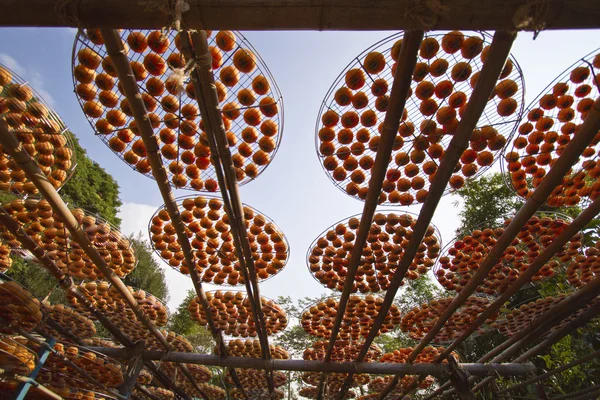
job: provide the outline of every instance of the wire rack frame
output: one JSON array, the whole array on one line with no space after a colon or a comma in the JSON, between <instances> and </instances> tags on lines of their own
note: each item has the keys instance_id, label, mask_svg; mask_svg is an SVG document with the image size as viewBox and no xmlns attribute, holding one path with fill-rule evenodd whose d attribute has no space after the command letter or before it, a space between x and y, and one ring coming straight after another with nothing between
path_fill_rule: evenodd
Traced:
<instances>
[{"instance_id":1,"label":"wire rack frame","mask_svg":"<svg viewBox=\"0 0 600 400\"><path fill-rule=\"evenodd\" d=\"M36 327L46 316L47 314L42 302L32 293L26 288L15 280L4 274L0 272L0 291L7 293L9 293L15 297L13 291L6 289L7 288L2 286L7 282L11 282L17 285L21 292L27 299L31 300L30 304L35 304L38 308L33 308L28 304L23 304L32 314L35 313L35 314L40 313L40 321L34 325L29 324L25 327L19 326L19 327L30 331ZM6 329L9 331L11 331L10 325L9 327L3 326L2 329ZM12 302L11 305L15 305ZM1 329L0 332L4 332Z\"/></svg>"},{"instance_id":2,"label":"wire rack frame","mask_svg":"<svg viewBox=\"0 0 600 400\"><path fill-rule=\"evenodd\" d=\"M152 296L159 305L165 310L166 314L166 319L169 320L171 316L171 312L163 299L149 292L142 289L130 286L126 286L132 289L131 294L133 295L137 292L143 292L146 298ZM90 292L85 286L86 282L82 282L78 287L86 296L89 296L94 299L93 302L95 302L98 300ZM83 312L78 310L81 313L93 321L97 320L93 314L88 311ZM108 292L112 287L112 284L107 281L101 281L109 287L105 290ZM89 339L94 339L93 337Z\"/></svg>"},{"instance_id":3,"label":"wire rack frame","mask_svg":"<svg viewBox=\"0 0 600 400\"><path fill-rule=\"evenodd\" d=\"M324 303L331 299L335 300L337 303L341 297L333 295L333 296L325 297L314 302L304 307L300 315L299 321L302 321L303 316L308 313L311 308L316 306L319 304ZM368 296L370 296L384 300L379 294L363 294L353 293L350 297L357 297L363 300ZM400 299L395 299L390 306L396 306L401 314L401 308L399 303ZM324 340L328 342L332 339L330 338L323 337L313 334L308 334L319 340ZM348 342L352 345L360 345L362 339L359 339L359 341L353 341L352 339L348 339ZM345 339L336 338L336 342L344 341ZM379 347L375 344L372 344L368 347L370 352L373 345ZM344 315L345 316L347 310L345 310ZM342 325L340 329L344 328Z\"/></svg>"},{"instance_id":4,"label":"wire rack frame","mask_svg":"<svg viewBox=\"0 0 600 400\"><path fill-rule=\"evenodd\" d=\"M599 73L600 70L594 68L590 61L591 57L600 53L600 47L583 56L564 70L539 93L527 106L522 115L522 121L524 121L529 112L536 107L542 97L546 94L551 93L553 86L565 79L568 79L569 74L575 67L580 66L590 67L592 78L595 84L591 85L593 92L594 88L600 94L600 82L597 81L597 76L594 72ZM511 173L508 167L506 157L501 157L500 167L507 187L511 189L521 197L526 198L520 194L511 178ZM572 175L582 170L581 161L581 156L576 166L571 167ZM514 144L509 142L506 147L506 152L511 151L517 151ZM580 204L586 206L592 201L586 198L582 198ZM550 152L544 152L538 151L535 155L544 154L554 154L554 149ZM519 155L519 160L526 156L526 155L522 149ZM600 149L593 160L598 161L600 158ZM556 115L551 115L552 119L556 121ZM579 118L579 114L575 114L575 118ZM573 93L570 89L566 94ZM529 181L527 186L531 187ZM548 111L553 112L554 108ZM600 147L596 146L599 150Z\"/></svg>"},{"instance_id":5,"label":"wire rack frame","mask_svg":"<svg viewBox=\"0 0 600 400\"><path fill-rule=\"evenodd\" d=\"M392 48L386 46L404 37L403 33L398 33L381 40L365 50L353 59L338 76L326 94L320 108L315 127L315 148L317 156L323 169L334 185L348 195L344 185L352 181L347 177L342 181L337 181L333 178L332 173L325 168L324 163L325 156L321 154L319 147L319 130L322 125L321 118L325 111L330 110L336 111L341 116L346 109L353 110L347 106L343 108L336 104L332 94L344 84L345 73L354 67L364 72L367 81L374 82L373 76L365 70L361 59L372 51L379 51L387 54ZM506 139L506 144L501 148L494 151L494 156L502 154L510 142L515 133L524 111L525 87L524 75L516 59L511 55L509 59L513 67L512 72L506 77L518 81L518 91L511 97L519 99L517 109L511 118L507 120L496 114L493 118L488 115L489 110L484 112L481 118L486 118L483 124L481 119L476 127L489 126L499 129L504 128L501 132ZM435 117L435 113L430 117L423 117L419 110L419 106L411 93L404 111L409 113L407 120L400 123L405 126L406 121L413 121L425 120L432 121ZM484 46L490 43L492 37L489 33L480 31L462 31L465 36L469 34L481 37ZM463 82L456 82L453 88L466 89L462 91L468 94L471 90L468 80ZM477 68L473 73L480 71L482 64L478 56L471 60L466 60ZM476 178L490 168L497 160L497 156L492 164L478 169L477 173L469 178ZM440 38L445 34L435 32L431 34L425 34L425 39L429 37ZM404 139L405 144L412 143L407 150L407 154L414 148L412 139ZM377 125L368 128L371 134L378 135ZM495 96L492 101L488 101L488 107L498 105L498 101ZM384 205L398 206L399 204L387 200L379 204ZM417 176L424 178L427 186L428 176L421 171ZM438 109L447 104L447 98L443 98L438 106ZM439 168L439 164L428 152L426 160L434 161ZM392 161L387 171L394 170L399 172L400 166L392 167ZM450 78L448 71L435 80ZM365 154L375 155L375 152L366 147ZM384 76L385 80L393 83L393 76ZM445 55L456 61L456 57L453 53ZM386 64L394 63L393 59L386 57ZM450 188L446 188L444 195L454 191ZM351 195L356 200L365 201L359 197ZM410 205L418 204L414 200ZM420 61L428 61L420 57ZM371 93L367 94L371 99ZM416 138L413 133L412 138ZM446 145L450 141L446 140ZM368 172L366 179L368 182Z\"/></svg>"},{"instance_id":6,"label":"wire rack frame","mask_svg":"<svg viewBox=\"0 0 600 400\"><path fill-rule=\"evenodd\" d=\"M16 83L22 86L27 86L31 91L36 102L41 103L48 111L48 116L42 119L47 119L58 125L59 132L48 134L51 135L59 135L64 136L67 142L65 147L71 151L71 165L69 169L65 171L67 175L65 179L56 190L59 191L72 177L75 171L77 164L77 156L75 148L74 137L65 123L53 109L35 89L25 80L5 65L0 62L0 69L4 69L10 72L12 75L11 83ZM0 87L0 105L3 103L4 99L1 95L7 89ZM15 190L11 190L11 194L23 196L23 194ZM27 197L31 196L36 197L41 197L39 193L34 195L30 194L24 195ZM6 153L2 153L4 157L10 158ZM11 130L14 133L18 133L21 131ZM31 132L23 132L27 134ZM28 100L30 103L32 100ZM35 159L37 157L31 157Z\"/></svg>"},{"instance_id":7,"label":"wire rack frame","mask_svg":"<svg viewBox=\"0 0 600 400\"><path fill-rule=\"evenodd\" d=\"M449 250L459 241L466 236L470 236L470 232L456 236L447 243L440 253L440 255L432 269L432 271L439 283L439 277L436 275L438 270L442 269L440 259L445 256L449 256ZM533 215L541 218L544 217L552 217L554 222L558 220L562 220L566 223L570 223L573 219L564 213L552 211L538 211ZM504 227L502 222L495 220L483 222L477 225L474 230L489 228L495 228ZM473 295L480 297L484 297L493 300L498 297L502 293L488 294L477 291ZM538 232L534 237L534 240L539 238L541 234L548 231L547 226L542 232ZM532 287L527 285L520 288L519 291L531 288ZM505 221L515 216L513 215L504 217ZM535 287L537 282L531 280L530 284ZM553 277L554 275L541 280L544 281ZM514 256L510 261L516 260ZM560 268L566 270L565 266Z\"/></svg>"},{"instance_id":8,"label":"wire rack frame","mask_svg":"<svg viewBox=\"0 0 600 400\"><path fill-rule=\"evenodd\" d=\"M251 206L243 204L243 208L247 208L253 211L255 215L260 215L264 217L266 221L266 224L272 224L274 228L278 231L279 235L285 243L286 247L286 259L283 263L282 268L277 271L277 273L271 275L267 278L261 279L257 279L257 283L261 283L269 280L280 273L287 265L291 255L291 249L287 238L281 229L270 217ZM193 199L197 197L202 197L209 201L213 199L219 200L223 206L223 198L219 196L203 193L202 194L186 196L181 196L174 199L180 211L182 208L182 202L187 199ZM152 220L158 216L159 212L165 209L165 205L163 203L155 212L150 219L148 226L149 237L152 237ZM160 254L160 250L156 249L155 244L151 239L150 241L152 248L157 255L163 262L168 263ZM244 283L240 283L237 285L231 285L226 283L222 283L217 286L234 287L239 287L244 285ZM169 267L181 272L178 267L173 267L169 265ZM259 251L252 253L259 254L263 253ZM214 284L212 281L206 283ZM226 215L225 210L222 215ZM238 260L236 255L236 260Z\"/></svg>"},{"instance_id":9,"label":"wire rack frame","mask_svg":"<svg viewBox=\"0 0 600 400\"><path fill-rule=\"evenodd\" d=\"M20 342L13 337L9 336L5 334L0 334L0 342L4 342L6 346L6 343L7 338L14 345L25 350L33 362L34 366L32 369L21 359L14 354L7 351L3 349L0 349L0 353L1 353L6 357L21 364L26 368L26 371L20 370L17 367L14 371L23 375L27 375L33 370L39 361L39 357L37 352L29 346ZM10 370L6 367L3 367L4 370Z\"/></svg>"},{"instance_id":10,"label":"wire rack frame","mask_svg":"<svg viewBox=\"0 0 600 400\"><path fill-rule=\"evenodd\" d=\"M236 40L235 47L222 59L222 63L219 69L223 68L232 60L233 56L238 50L249 51L255 56L256 68L249 74L244 73L242 78L235 86L237 91L249 87L252 79L258 76L263 76L268 80L269 90L262 98L272 97L279 110L275 116L278 129L276 136L275 148L270 154L270 160L267 164L259 166L256 176L251 178L246 174L244 179L238 180L238 185L243 185L257 178L265 170L277 153L282 137L284 122L283 96L271 72L262 58L256 50L244 36L239 31L231 31L236 37L241 39L241 44ZM72 70L76 67L78 49L87 48L98 53L103 59L108 57L102 45L91 44L86 40L87 36L83 32L79 32L75 39L72 51ZM127 128L127 126L120 127L103 134L99 133L95 127L95 120L84 113L84 102L78 94L77 98L81 108L97 136L108 146L109 142L108 136L112 136L117 132ZM175 185L172 179L174 175L168 167L168 163L163 159L163 163L167 170L170 185L178 189L206 192L217 191L216 185L214 190L201 189L190 187L188 182L184 185ZM137 170L136 165L130 163L125 160L122 153L131 148L133 141L121 152L110 149L132 169L154 180L151 170L145 172ZM238 141L243 141L241 135L244 125L232 119L232 131ZM132 32L149 33L153 30L135 30L127 29L120 32L121 39L126 43L127 35ZM138 81L140 93L149 95L160 105L160 96L154 96ZM159 124L164 124L167 113L159 106L155 109L159 116ZM164 82L174 70L170 66L158 77ZM144 54L134 52L129 61L143 62ZM181 93L178 98L180 104L176 120L181 121L185 119L181 114L181 104L185 94ZM209 166L210 172L204 178L216 180L216 173L213 166ZM174 42L176 31L160 32L169 38L170 42ZM231 93L227 93L226 97L221 104L227 104L228 100L234 100L238 97ZM179 158L183 150L177 144L177 159L173 161L185 165ZM251 108L259 109L258 98L255 105L237 108L233 110L243 110ZM177 50L170 46L163 54L176 54ZM259 149L258 142L251 144L252 153ZM209 41L209 45L215 45L216 33ZM74 89L79 84L72 73ZM118 91L119 101L125 99L124 95ZM181 135L181 128L177 127L177 138ZM195 99L185 104L197 104ZM215 80L219 82L219 76L215 75ZM192 82L188 77L185 83ZM133 121L133 117L129 117L128 121ZM206 175L201 171L200 176ZM200 117L199 113L196 117Z\"/></svg>"},{"instance_id":11,"label":"wire rack frame","mask_svg":"<svg viewBox=\"0 0 600 400\"><path fill-rule=\"evenodd\" d=\"M333 292L341 292L340 290L332 289L325 286L322 282L317 279L315 275L310 269L310 264L309 259L311 255L311 251L315 248L319 239L325 237L328 231L335 229L335 227L341 224L347 225L348 221L353 218L358 218L359 220L362 218L362 214L356 214L338 221L327 228L318 235L316 239L313 240L308 249L306 255L306 266L311 276L321 285ZM415 223L419 214L403 210L383 208L377 210L376 214L383 214L387 215L391 214L404 215L410 215ZM433 223L428 225L434 229L434 233L441 250L442 248L442 237L438 228ZM385 293L387 290L380 290L377 294ZM358 293L353 293L353 295L362 295Z\"/></svg>"},{"instance_id":12,"label":"wire rack frame","mask_svg":"<svg viewBox=\"0 0 600 400\"><path fill-rule=\"evenodd\" d=\"M111 237L117 241L126 240L129 244L128 249L132 252L135 262L132 271L137 267L139 261L137 256L137 252L131 241L126 236L122 234L119 228L101 216L92 212L86 210L82 208L77 207L75 208L70 208L71 211L78 209L84 211L84 217L90 217L95 218L96 222L95 223L96 226L107 226L110 228L109 237ZM62 226L63 233L68 240L65 240L65 246L59 249L69 254L74 249L80 249L79 245L72 237L66 226ZM12 246L11 250L23 252L31 256L33 262L38 263L37 258L30 252L24 248ZM69 276L78 281L86 281L91 279L77 277L68 272ZM0 207L9 206L11 202L0 204ZM20 226L27 230L27 227L19 222ZM103 249L96 246L92 241L92 245L97 249ZM52 215L56 222L63 222L56 218ZM122 278L128 275L127 274L120 277Z\"/></svg>"},{"instance_id":13,"label":"wire rack frame","mask_svg":"<svg viewBox=\"0 0 600 400\"><path fill-rule=\"evenodd\" d=\"M261 295L261 299L263 310L267 307L267 308L279 313L286 318L286 323L281 329L278 333L283 332L287 327L289 323L290 319L284 309L280 306L273 300L265 296ZM208 294L213 294L217 292L223 292L242 293L246 294L246 297L242 300L242 304L247 303L248 297L247 298L247 292L243 290L212 290L205 293ZM265 305L264 300L271 301L275 305L280 307L280 310L278 310L274 307ZM223 335L227 337L225 341L226 344L234 340L235 336L227 335L223 332ZM249 315L254 319L253 313L249 310ZM201 306L199 309L203 312L205 311ZM193 301L198 297L195 297ZM250 306L248 301L248 307ZM276 335L274 334L269 336Z\"/></svg>"}]
</instances>

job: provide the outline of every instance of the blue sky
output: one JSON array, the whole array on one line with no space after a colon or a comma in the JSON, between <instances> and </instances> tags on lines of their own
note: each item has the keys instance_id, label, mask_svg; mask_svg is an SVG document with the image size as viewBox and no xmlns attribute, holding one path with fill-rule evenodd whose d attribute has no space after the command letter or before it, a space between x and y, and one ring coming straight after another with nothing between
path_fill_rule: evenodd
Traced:
<instances>
[{"instance_id":1,"label":"blue sky","mask_svg":"<svg viewBox=\"0 0 600 400\"><path fill-rule=\"evenodd\" d=\"M321 232L339 220L361 212L363 203L351 198L335 188L321 168L314 146L315 123L321 103L331 84L350 61L365 49L394 32L243 32L269 67L283 95L285 112L285 124L281 146L274 160L259 178L241 188L242 200L272 218L286 234L291 246L291 257L286 268L275 277L261 285L262 293L267 296L289 295L294 298L319 295L327 291L311 277L306 266L305 258L308 247ZM121 188L123 231L129 233L140 231L147 237L148 219L163 202L154 181L135 172L119 159L97 138L81 110L74 93L71 75L71 55L75 33L73 29L30 29L1 29L0 62L9 66L32 84L55 108L86 149L90 157L101 164L118 182ZM542 32L534 42L531 33L521 33L513 47L513 53L525 75L527 104L562 71L575 61L596 48L600 31ZM444 245L452 239L458 220L459 207L454 206L454 196L445 196L433 221L441 231ZM191 284L188 278L164 265L171 294L169 305L172 309L180 303ZM420 205L398 208L418 214ZM194 192L179 190L175 196L189 195Z\"/></svg>"}]
</instances>

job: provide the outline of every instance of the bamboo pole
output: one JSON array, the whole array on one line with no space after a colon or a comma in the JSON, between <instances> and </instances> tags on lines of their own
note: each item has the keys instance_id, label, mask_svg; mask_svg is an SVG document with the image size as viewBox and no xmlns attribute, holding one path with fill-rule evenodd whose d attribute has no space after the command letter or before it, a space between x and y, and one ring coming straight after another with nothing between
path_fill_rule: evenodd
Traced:
<instances>
[{"instance_id":1,"label":"bamboo pole","mask_svg":"<svg viewBox=\"0 0 600 400\"><path fill-rule=\"evenodd\" d=\"M556 397L554 397L550 400L564 400L568 399L577 398L582 395L586 395L596 391L600 391L600 384L598 384L593 386L583 389L579 391L563 395Z\"/></svg>"},{"instance_id":2,"label":"bamboo pole","mask_svg":"<svg viewBox=\"0 0 600 400\"><path fill-rule=\"evenodd\" d=\"M587 208L561 232L555 240L528 266L527 270L500 295L490 306L486 308L468 328L450 345L438 357L436 361L439 362L446 358L456 348L463 342L485 322L488 318L502 307L506 301L523 286L557 253L562 250L569 240L583 229L591 221L600 213L600 198L598 198Z\"/></svg>"},{"instance_id":3,"label":"bamboo pole","mask_svg":"<svg viewBox=\"0 0 600 400\"><path fill-rule=\"evenodd\" d=\"M234 245L244 280L251 308L255 321L263 358L267 360L271 358L257 275L251 250L244 217L243 207L239 194L239 188L223 122L217 94L210 52L205 31L191 32L192 42L186 34L182 35L182 50L187 58L196 60L196 66L192 72L193 76L192 83L196 93L196 97L205 126L211 152L211 159L216 172L226 212L229 217L231 230L234 241ZM270 393L273 394L275 389L272 373L267 373L267 380Z\"/></svg>"},{"instance_id":4,"label":"bamboo pole","mask_svg":"<svg viewBox=\"0 0 600 400\"><path fill-rule=\"evenodd\" d=\"M581 395L577 397L573 398L573 400L597 400L599 395L600 395L600 385L596 385L592 388L596 389L594 391L590 390L589 391L585 391L583 390L579 392ZM553 400L555 399L550 399Z\"/></svg>"},{"instance_id":5,"label":"bamboo pole","mask_svg":"<svg viewBox=\"0 0 600 400\"><path fill-rule=\"evenodd\" d=\"M600 357L600 350L598 350L582 357L578 359L553 369L543 374L539 375L515 385L509 387L498 391L498 395L499 394L507 393L511 391L526 387L526 386L546 379L561 372L593 360L595 358Z\"/></svg>"},{"instance_id":6,"label":"bamboo pole","mask_svg":"<svg viewBox=\"0 0 600 400\"><path fill-rule=\"evenodd\" d=\"M185 227L170 187L167 174L160 157L158 142L148 116L146 108L141 98L138 85L134 78L133 73L124 49L123 43L117 31L108 29L102 29L101 33L105 41L105 46L117 73L125 95L129 101L132 112L147 152L147 158L151 166L151 170L165 203L165 207L170 217L177 236L177 240L182 249L195 290L206 315L207 322L214 339L221 350L222 354L226 354L226 349L221 332L217 328L212 317L212 308L201 285L201 281L196 269L193 256L193 250L185 231ZM184 365L179 365L180 368L188 378L192 376ZM190 379L195 388L202 394L201 389L195 380ZM168 344L163 337L162 344L168 348ZM233 376L235 382L238 376Z\"/></svg>"},{"instance_id":7,"label":"bamboo pole","mask_svg":"<svg viewBox=\"0 0 600 400\"><path fill-rule=\"evenodd\" d=\"M132 347L134 344L118 327L92 304L88 299L73 283L72 279L63 273L48 255L24 230L6 211L3 207L0 207L0 223L10 232L14 235L24 248L33 254L38 260L58 281L62 289L67 293L71 293L121 344L127 347ZM185 400L190 398L169 380L163 372L151 361L145 361L148 367L162 384L172 389Z\"/></svg>"},{"instance_id":8,"label":"bamboo pole","mask_svg":"<svg viewBox=\"0 0 600 400\"><path fill-rule=\"evenodd\" d=\"M358 0L340 0L333 2L305 0L246 0L242 2L234 0L187 0L190 9L183 14L184 22L193 29L282 30L406 30L410 29L443 30L465 29L474 30L512 30L517 28L530 30L538 26L544 29L589 29L600 28L597 2L577 2L573 0L553 0L533 5L525 0L446 0L440 5L403 0L379 0L375 2L366 2ZM146 3L112 0L65 1L41 0L3 0L0 25L9 26L140 28L160 29L171 24L176 2L154 3Z\"/></svg>"},{"instance_id":9,"label":"bamboo pole","mask_svg":"<svg viewBox=\"0 0 600 400\"><path fill-rule=\"evenodd\" d=\"M52 399L59 400L63 400L63 398L57 394L51 391L44 386L33 379L24 376L18 375L10 375L10 379L12 379L18 382L28 384L43 392L44 396L46 396Z\"/></svg>"},{"instance_id":10,"label":"bamboo pole","mask_svg":"<svg viewBox=\"0 0 600 400\"><path fill-rule=\"evenodd\" d=\"M260 358L238 357L221 357L214 355L180 352L167 352L152 350L146 350L141 353L144 360L162 360L166 362L177 362L210 366L223 367L249 368L264 370L270 369L288 371L326 372L369 374L394 374L402 371L409 375L420 374L439 376L449 373L450 369L446 364L424 363L415 364L401 363L355 362L333 362L298 360L291 359L287 360L274 359L270 360L264 360ZM535 366L530 363L460 363L460 367L474 376L484 376L488 374L497 372L501 376L514 376L530 374L536 370ZM128 355L125 349L93 346L89 349L114 358L123 358Z\"/></svg>"},{"instance_id":11,"label":"bamboo pole","mask_svg":"<svg viewBox=\"0 0 600 400\"><path fill-rule=\"evenodd\" d=\"M396 70L390 94L389 106L384 119L382 131L371 176L367 195L348 266L343 289L339 300L338 307L327 349L324 358L324 362L329 362L333 351L350 296L352 292L356 275L378 203L387 170L402 117L412 81L412 77L418 56L418 51L424 35L424 31L414 30L406 33L403 39L397 65L402 66ZM322 375L319 382L317 399L322 400L323 392L326 376ZM339 394L343 398L344 388ZM380 312L385 316L388 310ZM351 380L352 374L346 379ZM368 344L364 349L368 349Z\"/></svg>"},{"instance_id":12,"label":"bamboo pole","mask_svg":"<svg viewBox=\"0 0 600 400\"><path fill-rule=\"evenodd\" d=\"M384 321L384 317L392 303L406 273L416 254L418 247L424 236L453 171L454 167L467 147L472 133L483 111L508 56L516 33L496 32L490 50L487 61L484 65L477 85L467 105L466 111L451 141L432 183L429 194L420 212L408 244L387 290L383 305L371 329L357 360L362 360L366 354L366 350L375 338ZM386 389L388 393L382 392L379 398L383 399L393 388L392 383L397 383L399 377L394 379ZM342 396L349 386L350 381L347 379L338 398ZM408 362L412 362L418 353L414 353Z\"/></svg>"}]
</instances>

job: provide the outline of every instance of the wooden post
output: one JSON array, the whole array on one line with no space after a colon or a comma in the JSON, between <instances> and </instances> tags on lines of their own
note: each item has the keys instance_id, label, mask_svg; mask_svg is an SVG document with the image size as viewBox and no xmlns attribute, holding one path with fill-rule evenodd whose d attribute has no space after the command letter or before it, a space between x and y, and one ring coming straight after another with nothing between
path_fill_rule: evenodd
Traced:
<instances>
[{"instance_id":1,"label":"wooden post","mask_svg":"<svg viewBox=\"0 0 600 400\"><path fill-rule=\"evenodd\" d=\"M126 370L123 383L119 386L119 393L126 398L130 397L140 372L144 364L142 357L142 353L145 347L145 342L140 340L131 348L129 357L127 361Z\"/></svg>"},{"instance_id":2,"label":"wooden post","mask_svg":"<svg viewBox=\"0 0 600 400\"><path fill-rule=\"evenodd\" d=\"M466 371L460 367L453 356L449 356L447 359L450 367L450 372L449 377L450 381L455 388L458 395L461 400L475 400L475 396L470 387L468 379L470 375Z\"/></svg>"}]
</instances>

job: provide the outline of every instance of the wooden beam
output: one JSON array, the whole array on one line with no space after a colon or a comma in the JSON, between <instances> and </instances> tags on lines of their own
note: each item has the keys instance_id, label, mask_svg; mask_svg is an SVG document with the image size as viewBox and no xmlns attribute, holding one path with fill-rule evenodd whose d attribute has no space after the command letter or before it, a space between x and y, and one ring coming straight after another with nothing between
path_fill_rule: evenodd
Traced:
<instances>
[{"instance_id":1,"label":"wooden beam","mask_svg":"<svg viewBox=\"0 0 600 400\"><path fill-rule=\"evenodd\" d=\"M176 362L222 367L248 368L264 370L278 370L289 371L355 373L362 374L387 374L404 373L408 375L423 375L441 376L450 372L449 366L445 364L425 363L414 364L402 363L348 362L331 362L300 360L289 359L285 360L276 359L270 360L264 360L260 358L241 357L210 355L206 354L179 352L168 352L152 350L145 350L142 354L143 360L161 360L165 362ZM536 369L533 363L495 363L483 364L463 363L458 365L473 376L485 376L496 372L501 376L515 376L535 373ZM125 358L129 355L125 348L89 347L87 348L114 358Z\"/></svg>"},{"instance_id":2,"label":"wooden beam","mask_svg":"<svg viewBox=\"0 0 600 400\"><path fill-rule=\"evenodd\" d=\"M524 0L454 0L432 1L397 0L339 0L335 1L305 0L185 0L190 9L183 13L183 22L192 29L283 30L384 30L432 29L443 30L461 29L482 30L500 30L533 29L537 25L546 29L587 29L600 28L600 4L596 1L550 0L535 2ZM133 28L160 28L172 24L176 1L70 0L0 0L0 26L17 26Z\"/></svg>"},{"instance_id":3,"label":"wooden beam","mask_svg":"<svg viewBox=\"0 0 600 400\"><path fill-rule=\"evenodd\" d=\"M475 400L475 396L473 392L470 387L469 378L469 373L459 366L456 360L452 355L447 358L450 368L450 372L449 377L450 381L454 387L458 396L462 400Z\"/></svg>"},{"instance_id":4,"label":"wooden beam","mask_svg":"<svg viewBox=\"0 0 600 400\"><path fill-rule=\"evenodd\" d=\"M130 397L140 372L144 364L141 356L145 346L145 341L138 341L130 350L130 354L127 360L123 383L119 387L119 393L126 398Z\"/></svg>"}]
</instances>

